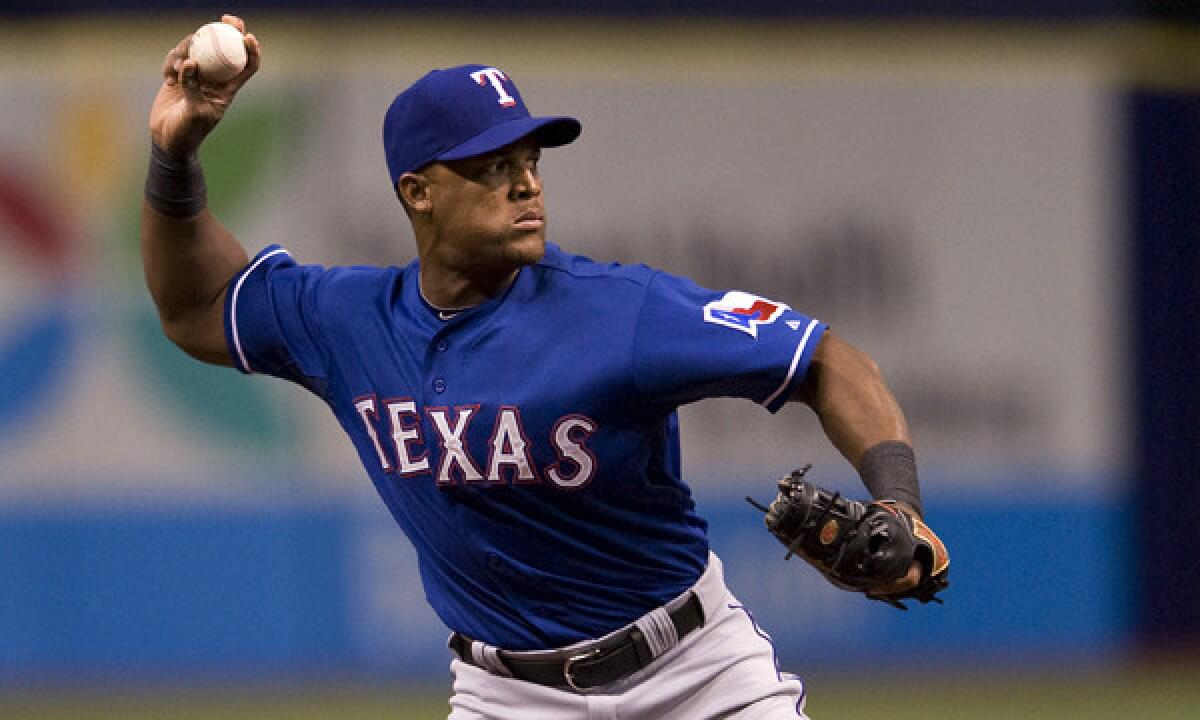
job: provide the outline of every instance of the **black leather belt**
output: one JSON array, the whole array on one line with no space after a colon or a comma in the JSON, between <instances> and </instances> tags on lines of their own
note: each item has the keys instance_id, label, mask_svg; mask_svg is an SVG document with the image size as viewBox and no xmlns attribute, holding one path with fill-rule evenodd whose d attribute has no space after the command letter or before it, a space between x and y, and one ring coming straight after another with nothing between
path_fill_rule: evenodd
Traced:
<instances>
[{"instance_id":1,"label":"black leather belt","mask_svg":"<svg viewBox=\"0 0 1200 720\"><path fill-rule=\"evenodd\" d=\"M499 657L515 678L552 687L566 686L576 690L581 690L609 685L647 666L654 658L642 631L635 625L609 639L544 658L524 657L500 650ZM695 593L691 593L689 599L668 615L680 640L704 623L703 607ZM472 640L456 632L450 637L449 646L463 661L479 667L485 667L476 661L471 651Z\"/></svg>"}]
</instances>

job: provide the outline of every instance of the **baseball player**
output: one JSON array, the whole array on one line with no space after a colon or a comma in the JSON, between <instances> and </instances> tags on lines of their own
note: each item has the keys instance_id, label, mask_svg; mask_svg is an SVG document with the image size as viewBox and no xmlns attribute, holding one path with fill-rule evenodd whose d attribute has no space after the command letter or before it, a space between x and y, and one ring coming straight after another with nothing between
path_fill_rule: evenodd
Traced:
<instances>
[{"instance_id":1,"label":"baseball player","mask_svg":"<svg viewBox=\"0 0 1200 720\"><path fill-rule=\"evenodd\" d=\"M384 117L383 144L390 181L415 233L418 260L405 267L328 268L299 264L284 247L268 246L249 259L238 240L208 211L196 150L262 62L259 41L248 33L246 70L224 85L201 85L185 39L167 54L150 116L152 151L142 214L143 267L167 337L199 360L293 381L324 400L344 428L383 501L416 549L425 594L450 631L451 720L803 718L805 691L799 678L779 671L769 638L728 589L681 471L677 407L712 396L742 396L774 412L793 400L812 406L834 445L856 466L874 497L897 500L907 512L920 513L916 471L905 419L874 363L819 322L781 303L740 291L714 291L648 267L597 263L549 244L538 163L542 150L574 142L581 127L575 118L531 116L512 78L497 66L469 65L431 71L395 97ZM923 568L914 562L906 575L875 587L882 594L916 585ZM222 20L244 30L242 19L227 15Z\"/></svg>"}]
</instances>

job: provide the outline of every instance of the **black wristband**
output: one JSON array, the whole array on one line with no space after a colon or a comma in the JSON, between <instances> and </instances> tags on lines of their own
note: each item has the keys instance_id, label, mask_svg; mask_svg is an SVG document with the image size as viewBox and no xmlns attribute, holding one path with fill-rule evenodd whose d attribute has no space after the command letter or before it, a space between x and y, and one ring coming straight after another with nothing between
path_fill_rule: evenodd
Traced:
<instances>
[{"instance_id":1,"label":"black wristband","mask_svg":"<svg viewBox=\"0 0 1200 720\"><path fill-rule=\"evenodd\" d=\"M195 153L190 154L185 158L174 157L152 142L147 178L145 186L145 197L149 205L161 214L175 218L190 218L201 212L206 206L206 185L199 161Z\"/></svg>"},{"instance_id":2,"label":"black wristband","mask_svg":"<svg viewBox=\"0 0 1200 720\"><path fill-rule=\"evenodd\" d=\"M909 444L898 441L886 441L873 446L864 452L859 465L860 476L864 484L876 500L893 500L906 503L912 507L919 516L923 517L914 451Z\"/></svg>"}]
</instances>

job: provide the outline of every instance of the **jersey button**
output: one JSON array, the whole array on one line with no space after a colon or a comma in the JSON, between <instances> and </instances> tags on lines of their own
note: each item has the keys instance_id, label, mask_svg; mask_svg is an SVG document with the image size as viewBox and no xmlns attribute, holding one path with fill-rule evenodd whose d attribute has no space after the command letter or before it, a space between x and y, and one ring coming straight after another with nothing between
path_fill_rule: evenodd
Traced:
<instances>
[{"instance_id":1,"label":"jersey button","mask_svg":"<svg viewBox=\"0 0 1200 720\"><path fill-rule=\"evenodd\" d=\"M446 384L443 378L438 378L434 379L433 385L433 389L438 393L443 393L446 388Z\"/></svg>"},{"instance_id":2,"label":"jersey button","mask_svg":"<svg viewBox=\"0 0 1200 720\"><path fill-rule=\"evenodd\" d=\"M448 345L447 341L443 339L438 341L436 345L436 350L440 352L444 352L448 349Z\"/></svg>"}]
</instances>

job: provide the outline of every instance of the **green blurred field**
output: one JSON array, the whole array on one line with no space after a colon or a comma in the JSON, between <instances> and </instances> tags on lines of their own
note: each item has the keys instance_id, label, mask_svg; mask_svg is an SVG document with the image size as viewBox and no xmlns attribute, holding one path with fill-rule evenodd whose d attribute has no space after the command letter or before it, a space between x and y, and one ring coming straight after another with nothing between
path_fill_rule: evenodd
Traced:
<instances>
[{"instance_id":1,"label":"green blurred field","mask_svg":"<svg viewBox=\"0 0 1200 720\"><path fill-rule=\"evenodd\" d=\"M1095 720L1194 720L1200 717L1200 667L1193 665L1158 665L1120 672L1068 673L1052 678L1053 666L1040 667L1041 672L957 674L951 678L937 672L880 682L840 676L810 681L808 711L813 720L871 719L908 720L1060 720L1068 718ZM183 719L224 720L262 718L365 720L428 720L447 717L446 689L397 690L336 686L230 690L152 691L129 694L97 691L0 698L0 718L30 720L101 718L118 720Z\"/></svg>"}]
</instances>

